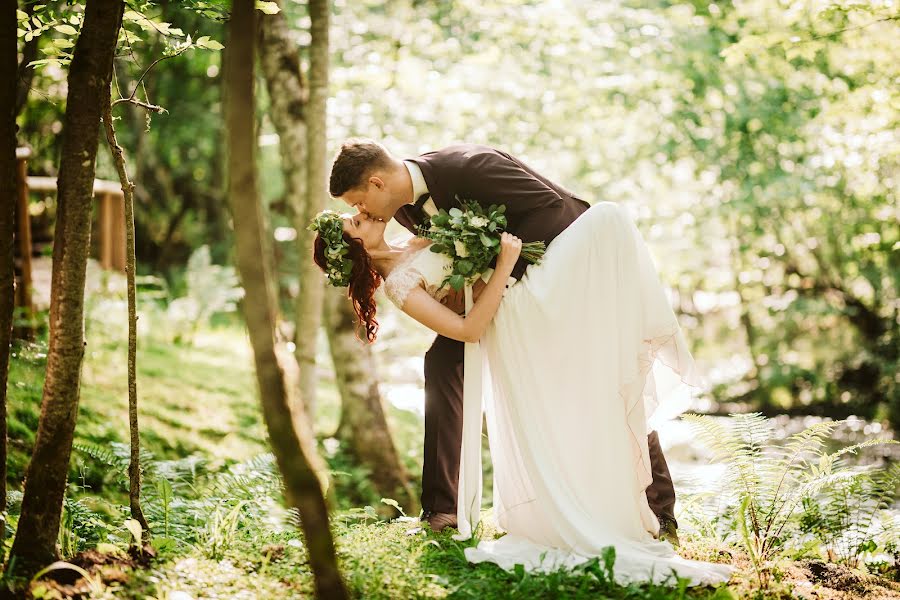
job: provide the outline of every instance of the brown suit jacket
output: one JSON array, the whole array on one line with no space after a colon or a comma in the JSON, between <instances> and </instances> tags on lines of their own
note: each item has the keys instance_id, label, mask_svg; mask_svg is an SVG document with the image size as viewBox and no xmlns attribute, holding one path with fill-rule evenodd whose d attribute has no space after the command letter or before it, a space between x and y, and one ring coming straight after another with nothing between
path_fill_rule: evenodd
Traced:
<instances>
[{"instance_id":1,"label":"brown suit jacket","mask_svg":"<svg viewBox=\"0 0 900 600\"><path fill-rule=\"evenodd\" d=\"M544 177L510 154L488 146L475 144L453 145L412 158L406 159L416 163L420 168L436 207L448 210L457 204L456 198L476 201L486 208L492 204L506 205L507 230L526 242L543 240L547 245L589 207L588 203L570 191ZM418 226L428 218L424 211L412 205L406 205L398 211L394 218L414 234ZM520 258L513 270L512 276L520 280L529 264Z\"/></svg>"}]
</instances>

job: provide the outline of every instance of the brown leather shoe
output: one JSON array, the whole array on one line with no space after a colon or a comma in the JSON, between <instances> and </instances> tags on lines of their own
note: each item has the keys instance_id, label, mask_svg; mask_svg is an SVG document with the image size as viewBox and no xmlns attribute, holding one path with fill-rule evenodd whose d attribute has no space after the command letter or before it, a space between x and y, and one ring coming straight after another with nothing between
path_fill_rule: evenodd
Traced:
<instances>
[{"instance_id":1,"label":"brown leather shoe","mask_svg":"<svg viewBox=\"0 0 900 600\"><path fill-rule=\"evenodd\" d=\"M680 541L677 534L677 524L675 520L667 517L659 517L660 529L658 537L659 541L669 541L673 547L680 547Z\"/></svg>"},{"instance_id":2,"label":"brown leather shoe","mask_svg":"<svg viewBox=\"0 0 900 600\"><path fill-rule=\"evenodd\" d=\"M456 514L448 513L426 512L422 515L421 520L427 522L433 531L439 532L448 527L456 528L458 527Z\"/></svg>"}]
</instances>

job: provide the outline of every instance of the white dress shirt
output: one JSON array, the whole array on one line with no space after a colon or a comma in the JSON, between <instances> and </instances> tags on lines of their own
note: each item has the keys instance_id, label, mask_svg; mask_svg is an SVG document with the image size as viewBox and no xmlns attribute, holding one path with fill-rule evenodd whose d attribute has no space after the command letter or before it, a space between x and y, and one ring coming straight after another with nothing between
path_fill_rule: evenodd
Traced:
<instances>
[{"instance_id":1,"label":"white dress shirt","mask_svg":"<svg viewBox=\"0 0 900 600\"><path fill-rule=\"evenodd\" d=\"M412 181L413 189L413 199L409 204L414 205L417 199L423 195L429 192L426 182L419 166L415 163L411 161L403 161L409 172ZM434 203L433 198L429 198L422 207L427 216L431 216L437 213L438 209Z\"/></svg>"}]
</instances>

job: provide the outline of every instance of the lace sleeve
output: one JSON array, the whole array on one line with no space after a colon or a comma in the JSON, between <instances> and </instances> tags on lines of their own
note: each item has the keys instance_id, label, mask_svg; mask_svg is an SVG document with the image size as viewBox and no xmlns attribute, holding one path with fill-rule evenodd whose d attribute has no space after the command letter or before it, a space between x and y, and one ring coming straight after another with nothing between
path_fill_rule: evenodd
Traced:
<instances>
[{"instance_id":1,"label":"lace sleeve","mask_svg":"<svg viewBox=\"0 0 900 600\"><path fill-rule=\"evenodd\" d=\"M388 297L396 306L402 310L403 305L409 293L413 288L418 286L424 288L424 279L421 273L416 269L407 267L400 270L389 275L385 282L385 293Z\"/></svg>"}]
</instances>

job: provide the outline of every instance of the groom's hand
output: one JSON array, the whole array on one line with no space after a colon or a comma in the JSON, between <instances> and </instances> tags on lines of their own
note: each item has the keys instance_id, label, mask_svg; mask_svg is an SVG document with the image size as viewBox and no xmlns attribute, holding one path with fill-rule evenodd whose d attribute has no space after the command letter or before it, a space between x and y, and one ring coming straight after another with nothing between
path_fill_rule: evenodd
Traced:
<instances>
[{"instance_id":1,"label":"groom's hand","mask_svg":"<svg viewBox=\"0 0 900 600\"><path fill-rule=\"evenodd\" d=\"M464 290L455 291L451 288L449 292L440 302L458 314L464 314L465 310L465 301Z\"/></svg>"},{"instance_id":2,"label":"groom's hand","mask_svg":"<svg viewBox=\"0 0 900 600\"><path fill-rule=\"evenodd\" d=\"M457 291L451 289L441 302L443 304L458 314L464 314L465 310L465 294L464 289ZM477 300L483 290L486 286L485 282L478 278L473 285L473 302Z\"/></svg>"}]
</instances>

